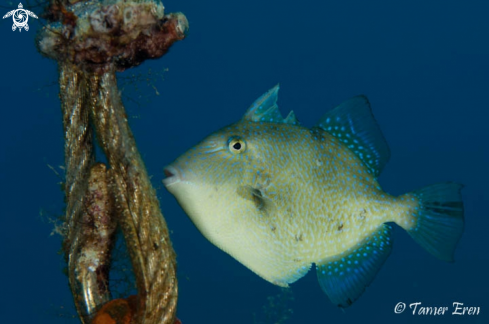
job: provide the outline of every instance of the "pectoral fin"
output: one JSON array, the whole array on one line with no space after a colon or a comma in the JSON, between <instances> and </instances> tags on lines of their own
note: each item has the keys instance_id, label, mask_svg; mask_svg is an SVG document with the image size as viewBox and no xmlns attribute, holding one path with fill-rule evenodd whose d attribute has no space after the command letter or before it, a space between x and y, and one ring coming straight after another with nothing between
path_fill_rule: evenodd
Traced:
<instances>
[{"instance_id":1,"label":"pectoral fin","mask_svg":"<svg viewBox=\"0 0 489 324\"><path fill-rule=\"evenodd\" d=\"M264 214L269 215L274 207L273 201L264 195L264 193L259 189L248 185L244 185L239 187L237 191L238 195L245 199L251 201L259 212Z\"/></svg>"}]
</instances>

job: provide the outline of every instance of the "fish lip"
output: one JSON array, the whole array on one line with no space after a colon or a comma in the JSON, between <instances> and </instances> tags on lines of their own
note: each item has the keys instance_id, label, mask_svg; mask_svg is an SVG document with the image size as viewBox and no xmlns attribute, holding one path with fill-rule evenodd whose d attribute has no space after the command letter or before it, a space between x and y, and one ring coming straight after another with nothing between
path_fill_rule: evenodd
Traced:
<instances>
[{"instance_id":1,"label":"fish lip","mask_svg":"<svg viewBox=\"0 0 489 324\"><path fill-rule=\"evenodd\" d=\"M183 179L182 174L177 168L170 166L166 166L163 170L166 177L162 181L166 188L177 183L181 182Z\"/></svg>"}]
</instances>

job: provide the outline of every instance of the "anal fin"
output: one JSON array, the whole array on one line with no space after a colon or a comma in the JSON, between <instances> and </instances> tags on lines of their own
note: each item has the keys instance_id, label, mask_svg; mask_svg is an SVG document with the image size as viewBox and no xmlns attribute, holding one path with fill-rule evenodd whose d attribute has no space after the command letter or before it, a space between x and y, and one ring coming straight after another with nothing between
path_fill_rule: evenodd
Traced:
<instances>
[{"instance_id":1,"label":"anal fin","mask_svg":"<svg viewBox=\"0 0 489 324\"><path fill-rule=\"evenodd\" d=\"M365 289L373 280L390 253L392 244L391 239L391 232L392 228L384 223L381 227L361 242L354 248L343 253L326 259L316 263L317 274L319 283L322 289L328 296L332 302L340 307L348 307L357 299L361 296Z\"/></svg>"}]
</instances>

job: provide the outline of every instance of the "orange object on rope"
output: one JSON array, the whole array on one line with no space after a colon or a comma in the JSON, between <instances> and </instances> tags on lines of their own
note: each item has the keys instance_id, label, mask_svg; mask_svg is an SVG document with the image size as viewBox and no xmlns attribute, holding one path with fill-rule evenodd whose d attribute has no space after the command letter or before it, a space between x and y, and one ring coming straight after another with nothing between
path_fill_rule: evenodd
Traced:
<instances>
[{"instance_id":1,"label":"orange object on rope","mask_svg":"<svg viewBox=\"0 0 489 324\"><path fill-rule=\"evenodd\" d=\"M104 305L97 313L94 317L91 324L131 324L133 317L137 311L137 295L132 295L125 299L116 299L112 300ZM174 324L183 324L179 319L175 319Z\"/></svg>"}]
</instances>

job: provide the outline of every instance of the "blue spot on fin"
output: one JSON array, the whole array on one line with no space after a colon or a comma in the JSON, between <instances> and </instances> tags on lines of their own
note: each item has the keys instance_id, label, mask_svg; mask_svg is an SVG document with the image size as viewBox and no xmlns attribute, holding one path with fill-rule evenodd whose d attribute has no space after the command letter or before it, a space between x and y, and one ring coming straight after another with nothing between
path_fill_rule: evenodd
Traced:
<instances>
[{"instance_id":1,"label":"blue spot on fin","mask_svg":"<svg viewBox=\"0 0 489 324\"><path fill-rule=\"evenodd\" d=\"M285 123L293 125L300 125L300 124L293 111L290 111L290 112L287 116L283 121Z\"/></svg>"},{"instance_id":2,"label":"blue spot on fin","mask_svg":"<svg viewBox=\"0 0 489 324\"><path fill-rule=\"evenodd\" d=\"M372 114L368 100L365 96L361 95L352 98L346 101L325 114L320 120L316 126L326 131L337 138L347 147L358 156L374 176L378 176L387 162L390 156L389 148L383 136L379 127Z\"/></svg>"},{"instance_id":3,"label":"blue spot on fin","mask_svg":"<svg viewBox=\"0 0 489 324\"><path fill-rule=\"evenodd\" d=\"M421 205L414 219L416 222L416 227L407 231L413 239L430 253L439 259L453 263L453 257L456 246L462 235L464 230L464 210L461 192L463 185L455 183L448 182L431 185L411 193L420 201ZM401 221L400 226L404 226Z\"/></svg>"},{"instance_id":4,"label":"blue spot on fin","mask_svg":"<svg viewBox=\"0 0 489 324\"><path fill-rule=\"evenodd\" d=\"M332 302L340 307L348 307L357 299L361 296L365 289L373 280L386 259L389 255L392 247L391 236L392 227L384 223L382 226L354 248L316 263L317 274L319 283L322 289L328 296Z\"/></svg>"},{"instance_id":5,"label":"blue spot on fin","mask_svg":"<svg viewBox=\"0 0 489 324\"><path fill-rule=\"evenodd\" d=\"M243 119L255 122L272 122L281 123L283 122L283 118L278 109L277 103L279 86L277 83L277 85L264 94L255 101L249 108L243 117Z\"/></svg>"}]
</instances>

